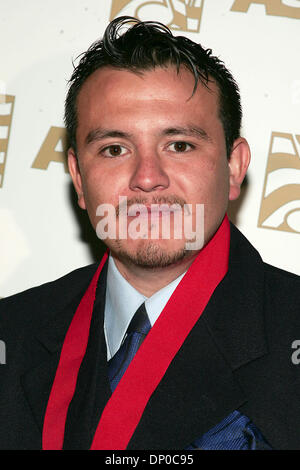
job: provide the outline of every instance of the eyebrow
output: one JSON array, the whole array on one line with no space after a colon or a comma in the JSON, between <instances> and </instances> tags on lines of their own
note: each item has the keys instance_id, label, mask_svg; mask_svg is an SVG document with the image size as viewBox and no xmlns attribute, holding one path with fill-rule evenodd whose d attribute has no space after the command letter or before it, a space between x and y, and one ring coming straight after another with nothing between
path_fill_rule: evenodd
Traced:
<instances>
[{"instance_id":1,"label":"eyebrow","mask_svg":"<svg viewBox=\"0 0 300 470\"><path fill-rule=\"evenodd\" d=\"M195 137L200 138L207 141L211 141L211 139L205 130L199 127L195 126L189 126L185 127L181 127L171 128L166 129L163 131L163 135L170 135L170 136L174 135L195 136Z\"/></svg>"},{"instance_id":2,"label":"eyebrow","mask_svg":"<svg viewBox=\"0 0 300 470\"><path fill-rule=\"evenodd\" d=\"M105 139L106 138L130 138L131 134L126 133L122 131L97 128L98 129L91 130L87 135L85 139L85 144L88 145L94 142Z\"/></svg>"},{"instance_id":3,"label":"eyebrow","mask_svg":"<svg viewBox=\"0 0 300 470\"><path fill-rule=\"evenodd\" d=\"M90 131L87 135L85 139L85 144L88 145L97 141L102 140L106 138L125 138L129 139L133 135L119 130L109 129L104 129L98 128ZM160 133L164 136L174 136L179 135L190 136L194 136L202 139L207 141L211 141L211 139L204 129L196 126L188 126L186 127L173 127L165 129Z\"/></svg>"}]
</instances>

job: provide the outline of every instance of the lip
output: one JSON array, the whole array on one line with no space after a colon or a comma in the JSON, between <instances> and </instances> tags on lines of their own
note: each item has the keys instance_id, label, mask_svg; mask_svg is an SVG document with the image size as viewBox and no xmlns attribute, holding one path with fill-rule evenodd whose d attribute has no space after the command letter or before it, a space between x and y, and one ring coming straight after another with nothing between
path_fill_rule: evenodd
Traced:
<instances>
[{"instance_id":1,"label":"lip","mask_svg":"<svg viewBox=\"0 0 300 470\"><path fill-rule=\"evenodd\" d=\"M177 211L181 211L183 209L179 208L174 210L174 208L170 209L170 208L171 207L166 204L159 204L145 205L134 204L128 208L127 215L129 217L147 217L151 216L151 218L161 217L164 216L169 215Z\"/></svg>"}]
</instances>

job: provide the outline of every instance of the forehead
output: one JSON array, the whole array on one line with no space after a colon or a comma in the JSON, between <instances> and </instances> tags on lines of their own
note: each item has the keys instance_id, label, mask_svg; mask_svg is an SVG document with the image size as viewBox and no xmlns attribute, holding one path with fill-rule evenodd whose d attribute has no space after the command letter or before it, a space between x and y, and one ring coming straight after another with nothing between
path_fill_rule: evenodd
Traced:
<instances>
[{"instance_id":1,"label":"forehead","mask_svg":"<svg viewBox=\"0 0 300 470\"><path fill-rule=\"evenodd\" d=\"M99 95L103 99L109 99L120 96L125 91L127 98L136 97L137 93L146 100L173 99L188 101L192 96L195 83L195 76L185 67L181 65L179 73L175 66L161 67L157 67L153 69L134 72L130 70L113 68L114 67L105 66L92 73L82 85L78 95L77 102L78 107L88 99ZM210 95L212 103L218 101L218 88L214 80L211 80L207 88L199 81L194 98L208 98Z\"/></svg>"},{"instance_id":2,"label":"forehead","mask_svg":"<svg viewBox=\"0 0 300 470\"><path fill-rule=\"evenodd\" d=\"M164 116L179 121L190 120L199 121L219 120L218 89L214 81L209 82L209 89L199 82L194 94L195 79L192 73L182 66L178 73L175 67L171 66L163 68L161 67L137 73L128 70L104 67L93 73L84 83L78 95L77 102L78 130L83 132L98 125L100 120L118 121L124 117L124 126L130 117L139 119L141 121L144 117L144 125L147 126L147 118L156 114L158 118Z\"/></svg>"}]
</instances>

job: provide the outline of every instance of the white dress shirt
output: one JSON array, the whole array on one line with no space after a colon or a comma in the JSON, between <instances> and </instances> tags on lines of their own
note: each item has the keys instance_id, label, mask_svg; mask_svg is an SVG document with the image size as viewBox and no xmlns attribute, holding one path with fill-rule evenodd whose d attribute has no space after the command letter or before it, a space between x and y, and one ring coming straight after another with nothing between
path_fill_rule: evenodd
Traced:
<instances>
[{"instance_id":1,"label":"white dress shirt","mask_svg":"<svg viewBox=\"0 0 300 470\"><path fill-rule=\"evenodd\" d=\"M153 325L161 313L170 297L183 277L185 272L169 284L158 291L148 298L136 290L121 274L117 268L112 256L110 254L108 262L107 285L104 318L104 330L107 347L107 359L109 360L118 350L131 320L133 316L142 303L145 302L145 305L151 325Z\"/></svg>"}]
</instances>

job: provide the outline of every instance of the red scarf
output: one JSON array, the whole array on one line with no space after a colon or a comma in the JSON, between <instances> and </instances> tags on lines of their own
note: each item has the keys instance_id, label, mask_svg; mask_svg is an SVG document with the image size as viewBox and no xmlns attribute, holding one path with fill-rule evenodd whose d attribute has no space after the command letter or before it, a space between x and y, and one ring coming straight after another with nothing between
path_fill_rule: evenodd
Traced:
<instances>
[{"instance_id":1,"label":"red scarf","mask_svg":"<svg viewBox=\"0 0 300 470\"><path fill-rule=\"evenodd\" d=\"M93 439L91 450L122 450L126 448L141 418L149 399L159 384L171 362L202 313L215 289L225 275L228 269L230 230L228 219L227 215L214 236L198 255L179 284L125 372L114 392L104 408ZM78 372L86 351L98 279L108 254L106 253L78 307L65 337L59 362L45 414L43 432L43 449L48 450L62 449L64 437L65 425L68 408L75 391Z\"/></svg>"}]
</instances>

